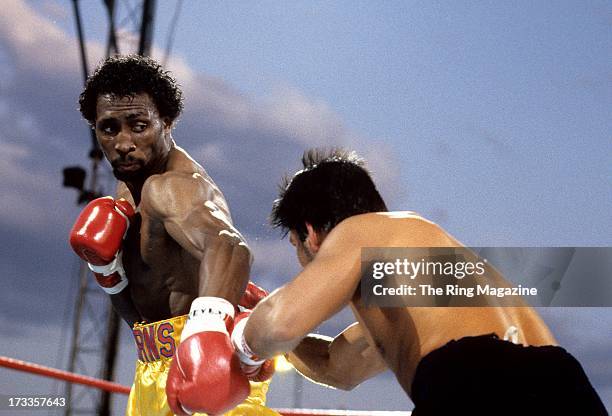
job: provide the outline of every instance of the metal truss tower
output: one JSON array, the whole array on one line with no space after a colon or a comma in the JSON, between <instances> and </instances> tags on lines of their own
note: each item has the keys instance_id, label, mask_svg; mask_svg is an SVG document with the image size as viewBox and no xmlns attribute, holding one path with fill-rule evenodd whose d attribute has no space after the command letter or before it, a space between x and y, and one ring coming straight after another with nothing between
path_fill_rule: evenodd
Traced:
<instances>
[{"instance_id":1,"label":"metal truss tower","mask_svg":"<svg viewBox=\"0 0 612 416\"><path fill-rule=\"evenodd\" d=\"M81 262L78 274L79 287L75 304L71 343L69 353L68 371L105 379L112 380L116 353L119 339L119 320L112 308L107 295L96 286L94 279L85 263ZM149 55L152 41L155 6L155 0L102 0L107 13L108 29L106 56L122 53L137 53L141 55ZM84 169L79 167L69 167L64 170L64 186L77 188L80 192L77 204L84 204L101 195L115 192L110 185L106 188L100 185L100 165L103 155L97 143L94 133L91 129L91 149L89 153L90 167L88 185L84 186L86 173ZM67 383L64 389L67 403L65 415L95 414L105 416L110 415L111 400L110 394ZM72 0L84 80L89 75L88 60L79 0ZM134 40L138 39L136 46Z\"/></svg>"}]
</instances>

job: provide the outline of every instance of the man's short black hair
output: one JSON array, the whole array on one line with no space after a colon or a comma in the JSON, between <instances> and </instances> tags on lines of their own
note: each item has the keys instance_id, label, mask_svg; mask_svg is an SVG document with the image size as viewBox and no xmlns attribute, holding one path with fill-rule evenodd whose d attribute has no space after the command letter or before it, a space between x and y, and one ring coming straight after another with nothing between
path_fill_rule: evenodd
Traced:
<instances>
[{"instance_id":1,"label":"man's short black hair","mask_svg":"<svg viewBox=\"0 0 612 416\"><path fill-rule=\"evenodd\" d=\"M285 233L294 229L303 242L307 234L305 223L310 223L316 231L329 231L343 220L351 216L371 212L382 212L388 210L384 202L364 165L364 161L354 153L341 149L324 150L320 149L312 149L304 153L302 160L304 169L299 171L291 178L285 177L280 186L279 198L274 201L271 217L272 224L283 229Z\"/></svg>"},{"instance_id":2,"label":"man's short black hair","mask_svg":"<svg viewBox=\"0 0 612 416\"><path fill-rule=\"evenodd\" d=\"M79 101L81 114L91 125L95 125L97 100L100 95L110 94L114 97L127 97L146 92L152 99L156 106L160 117L169 119L173 121L178 117L182 110L182 93L174 78L153 59L137 55L128 55L126 56L115 56L107 58L88 79L84 90L81 94Z\"/></svg>"}]
</instances>

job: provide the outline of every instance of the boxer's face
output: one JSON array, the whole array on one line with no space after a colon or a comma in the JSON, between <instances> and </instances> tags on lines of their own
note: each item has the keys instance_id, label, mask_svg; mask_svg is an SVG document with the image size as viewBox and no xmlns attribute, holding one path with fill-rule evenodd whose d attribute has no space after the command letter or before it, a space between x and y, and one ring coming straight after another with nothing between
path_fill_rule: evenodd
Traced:
<instances>
[{"instance_id":1,"label":"boxer's face","mask_svg":"<svg viewBox=\"0 0 612 416\"><path fill-rule=\"evenodd\" d=\"M112 165L114 174L117 179L128 182L135 181L142 181L152 174L162 171L171 145L171 133L172 122L161 118L153 101L148 94L144 93L128 97L114 97L110 95L100 95L97 101L95 130L98 141L106 157Z\"/></svg>"}]
</instances>

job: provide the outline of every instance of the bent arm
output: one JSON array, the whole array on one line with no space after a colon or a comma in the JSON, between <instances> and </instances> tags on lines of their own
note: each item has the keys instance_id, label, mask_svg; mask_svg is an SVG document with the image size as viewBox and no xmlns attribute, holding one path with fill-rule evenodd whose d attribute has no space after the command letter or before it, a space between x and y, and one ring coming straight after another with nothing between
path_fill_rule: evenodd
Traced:
<instances>
[{"instance_id":1,"label":"bent arm","mask_svg":"<svg viewBox=\"0 0 612 416\"><path fill-rule=\"evenodd\" d=\"M360 324L356 323L347 328L334 339L316 335L310 335L304 338L293 351L287 354L289 360L302 375L315 382L344 390L351 390L364 381L378 374L388 368L376 349L369 344L362 331Z\"/></svg>"},{"instance_id":2,"label":"bent arm","mask_svg":"<svg viewBox=\"0 0 612 416\"><path fill-rule=\"evenodd\" d=\"M131 330L135 323L143 321L142 317L135 307L130 291L130 285L126 289L116 294L109 295L114 310L130 327ZM123 198L129 201L134 207L135 205L133 199L129 191L123 182L119 182L116 189L116 194L117 198Z\"/></svg>"},{"instance_id":3,"label":"bent arm","mask_svg":"<svg viewBox=\"0 0 612 416\"><path fill-rule=\"evenodd\" d=\"M200 175L193 175L171 175L154 178L148 182L148 192L142 194L147 196L143 201L142 206L156 217L161 219L168 234L184 249L200 261L198 281L198 296L211 296L224 298L236 305L248 281L252 256L244 238L233 225L221 196L214 186Z\"/></svg>"},{"instance_id":4,"label":"bent arm","mask_svg":"<svg viewBox=\"0 0 612 416\"><path fill-rule=\"evenodd\" d=\"M354 235L351 229L346 230L339 224L327 237L316 256L294 280L272 293L257 305L247 323L244 330L245 341L258 358L270 358L275 355L293 350L305 336L321 323L335 314L349 303L354 294L360 278L360 249L359 236Z\"/></svg>"}]
</instances>

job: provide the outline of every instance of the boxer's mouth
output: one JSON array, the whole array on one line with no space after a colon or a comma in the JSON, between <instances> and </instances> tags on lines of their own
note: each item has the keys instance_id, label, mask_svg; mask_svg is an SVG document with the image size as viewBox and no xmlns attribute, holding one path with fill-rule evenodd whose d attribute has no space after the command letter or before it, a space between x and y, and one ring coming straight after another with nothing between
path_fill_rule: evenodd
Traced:
<instances>
[{"instance_id":1,"label":"boxer's mouth","mask_svg":"<svg viewBox=\"0 0 612 416\"><path fill-rule=\"evenodd\" d=\"M138 170L141 166L141 164L135 161L131 162L115 163L115 168L120 171L133 171Z\"/></svg>"}]
</instances>

